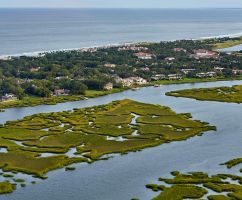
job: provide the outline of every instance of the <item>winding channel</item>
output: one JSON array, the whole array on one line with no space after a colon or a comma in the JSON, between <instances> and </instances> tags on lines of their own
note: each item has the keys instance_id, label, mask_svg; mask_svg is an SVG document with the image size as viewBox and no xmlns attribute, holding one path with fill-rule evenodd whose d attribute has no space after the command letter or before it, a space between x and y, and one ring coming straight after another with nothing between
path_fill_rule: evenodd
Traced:
<instances>
[{"instance_id":1,"label":"winding channel","mask_svg":"<svg viewBox=\"0 0 242 200\"><path fill-rule=\"evenodd\" d=\"M63 103L55 105L45 105L33 107L7 109L4 113L0 113L0 123L4 123L9 120L16 120L28 115L45 112L52 112L61 111L108 103L112 101L127 98L147 103L159 104L168 106L178 113L190 112L193 116L193 118L208 122L212 125L217 126L217 132L208 132L202 136L197 136L185 141L176 142L146 149L140 152L131 153L121 156L115 154L113 158L96 162L90 165L86 164L77 164L75 171L67 172L63 169L53 171L48 174L48 180L40 181L33 185L29 184L27 187L16 190L14 193L6 195L0 197L1 200L26 200L30 199L39 200L81 200L129 200L135 197L141 200L148 200L157 194L144 188L147 183L155 183L158 177L163 176L168 176L171 171L176 170L183 172L196 171L202 171L215 174L220 172L237 174L240 166L234 168L229 170L219 164L236 157L242 157L242 104L202 101L198 101L191 99L165 96L166 92L176 90L206 87L229 86L238 84L242 84L242 81L224 81L222 82L166 85L158 88L152 87L143 88L138 91L126 91L83 101L71 102Z\"/></svg>"}]
</instances>

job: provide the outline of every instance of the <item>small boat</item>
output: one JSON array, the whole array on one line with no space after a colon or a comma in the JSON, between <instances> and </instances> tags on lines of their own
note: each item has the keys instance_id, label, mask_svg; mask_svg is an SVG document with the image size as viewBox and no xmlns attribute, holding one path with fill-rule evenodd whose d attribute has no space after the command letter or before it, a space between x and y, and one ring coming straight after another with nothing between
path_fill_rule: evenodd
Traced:
<instances>
[{"instance_id":1,"label":"small boat","mask_svg":"<svg viewBox=\"0 0 242 200\"><path fill-rule=\"evenodd\" d=\"M84 97L84 100L88 100L90 98Z\"/></svg>"}]
</instances>

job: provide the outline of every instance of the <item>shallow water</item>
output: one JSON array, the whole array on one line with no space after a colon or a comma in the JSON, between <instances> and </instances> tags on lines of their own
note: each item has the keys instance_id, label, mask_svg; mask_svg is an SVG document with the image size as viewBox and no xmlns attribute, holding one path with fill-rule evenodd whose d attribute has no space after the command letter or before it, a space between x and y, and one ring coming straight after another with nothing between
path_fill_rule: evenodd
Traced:
<instances>
[{"instance_id":1,"label":"shallow water","mask_svg":"<svg viewBox=\"0 0 242 200\"><path fill-rule=\"evenodd\" d=\"M167 91L203 87L228 86L238 84L242 84L242 81L227 81L225 82L204 83L173 85L167 85L160 88L151 87L143 88L138 91L125 91L121 93L113 94L83 101L63 103L56 105L46 105L29 108L19 108L7 109L5 113L0 113L0 122L2 123L8 120L18 119L24 116L40 112L68 110L76 108L108 103L114 100L128 98L147 103L162 104L170 107L177 112L181 113L188 112L192 113L194 119L206 121L218 128L217 132L208 132L201 136L197 136L185 141L175 142L147 149L140 152L131 153L123 156L117 155L110 159L96 162L92 164L76 164L76 171L65 172L64 169L56 170L48 174L49 179L41 181L34 185L29 185L25 188L21 188L9 195L1 196L2 200L24 200L28 199L43 200L64 200L68 199L77 200L126 200L137 197L143 200L147 200L157 194L145 188L145 184L157 182L157 178L161 176L169 176L170 171L177 170L184 172L195 171L203 171L211 173L228 172L238 173L239 166L229 170L219 164L233 158L242 156L242 150L241 146L242 138L242 109L241 104L201 101L197 101L192 99L169 97L164 95Z\"/></svg>"}]
</instances>

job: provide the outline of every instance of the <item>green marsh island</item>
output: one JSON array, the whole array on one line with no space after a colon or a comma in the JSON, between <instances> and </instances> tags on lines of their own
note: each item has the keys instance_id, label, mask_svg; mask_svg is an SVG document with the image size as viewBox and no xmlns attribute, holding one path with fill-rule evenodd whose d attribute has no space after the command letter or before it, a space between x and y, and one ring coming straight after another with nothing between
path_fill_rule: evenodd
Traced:
<instances>
[{"instance_id":1,"label":"green marsh island","mask_svg":"<svg viewBox=\"0 0 242 200\"><path fill-rule=\"evenodd\" d=\"M242 200L242 176L239 174L242 173L242 167L238 173L221 173L214 175L210 175L204 172L195 172L181 173L177 171L171 172L172 177L166 178L161 177L157 180L159 180L160 184L147 184L146 188L158 193L152 200L176 200L197 199L220 200ZM220 164L225 165L229 169L239 166L242 162L242 158L236 158Z\"/></svg>"},{"instance_id":2,"label":"green marsh island","mask_svg":"<svg viewBox=\"0 0 242 200\"><path fill-rule=\"evenodd\" d=\"M172 91L165 94L169 96L180 97L193 98L193 99L209 101L216 101L234 103L242 103L242 85L235 85L237 86L228 87L224 87L206 88L192 89L176 91Z\"/></svg>"},{"instance_id":3,"label":"green marsh island","mask_svg":"<svg viewBox=\"0 0 242 200\"><path fill-rule=\"evenodd\" d=\"M193 199L197 199L220 200L242 200L242 177L240 176L228 174L223 174L209 175L205 173L201 172L192 172L185 174L175 171L171 172L172 178L159 178L159 180L162 184L161 185L157 184L147 184L146 186L147 188L159 193L160 194L152 199L155 200L174 200Z\"/></svg>"},{"instance_id":4,"label":"green marsh island","mask_svg":"<svg viewBox=\"0 0 242 200\"><path fill-rule=\"evenodd\" d=\"M52 170L66 167L66 172L76 169L70 165L74 163L91 163L98 160L107 159L114 153L124 154L132 151L136 151L174 141L184 140L191 137L201 134L208 131L217 129L205 122L191 119L192 116L188 113L178 114L171 110L170 108L158 105L147 104L127 99L123 100L115 101L106 105L96 106L92 107L61 112L36 114L16 121L9 121L0 127L0 147L5 148L6 152L0 152L0 167L3 172L1 176L4 180L0 185L0 193L4 193L13 191L16 185L25 186L24 180L16 179L15 174L20 173L28 174L36 178L46 179L46 173Z\"/></svg>"}]
</instances>

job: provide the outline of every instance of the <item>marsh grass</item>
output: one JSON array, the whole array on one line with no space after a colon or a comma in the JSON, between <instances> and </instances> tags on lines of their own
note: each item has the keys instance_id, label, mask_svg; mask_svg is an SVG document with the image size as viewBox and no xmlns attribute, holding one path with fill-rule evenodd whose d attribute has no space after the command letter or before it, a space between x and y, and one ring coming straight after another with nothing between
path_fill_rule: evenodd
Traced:
<instances>
[{"instance_id":1,"label":"marsh grass","mask_svg":"<svg viewBox=\"0 0 242 200\"><path fill-rule=\"evenodd\" d=\"M171 96L178 97L182 97L191 98L199 100L227 102L232 103L242 103L242 85L235 85L237 86L228 87L224 87L206 88L192 89L176 91L167 92L166 95Z\"/></svg>"},{"instance_id":2,"label":"marsh grass","mask_svg":"<svg viewBox=\"0 0 242 200\"><path fill-rule=\"evenodd\" d=\"M6 181L2 182L0 182L0 194L4 194L13 192L15 190L15 186L12 184Z\"/></svg>"},{"instance_id":3,"label":"marsh grass","mask_svg":"<svg viewBox=\"0 0 242 200\"><path fill-rule=\"evenodd\" d=\"M146 187L156 192L160 192L160 194L152 200L171 200L175 199L179 200L188 199L203 199L204 195L208 193L207 189L214 191L216 194L206 196L208 200L237 200L242 199L242 188L241 181L242 177L234 175L228 174L219 174L210 176L205 173L201 172L194 172L186 174L182 174L176 171L171 173L174 176L171 178L159 178L159 181L163 182L171 186L170 187L162 185L154 184L147 184ZM240 183L236 184L233 181L232 183L227 179L229 178L232 180L240 180Z\"/></svg>"},{"instance_id":4,"label":"marsh grass","mask_svg":"<svg viewBox=\"0 0 242 200\"><path fill-rule=\"evenodd\" d=\"M145 148L156 146L165 143L175 141L184 140L214 128L203 122L192 120L191 114L177 114L166 106L147 104L126 99L120 101L116 101L109 104L62 112L37 114L15 121L8 122L0 127L0 146L7 148L8 153L0 153L0 168L6 172L20 172L32 175L38 178L46 178L46 173L55 169L66 167L66 171L73 169L67 166L73 163L77 163L82 162L91 163L98 160L105 159L104 155L115 153L125 154L132 151L139 151ZM73 148L77 150L71 153L73 154L64 155ZM45 156L41 156L42 153L51 153L54 155ZM192 187L195 192L197 188Z\"/></svg>"}]
</instances>

